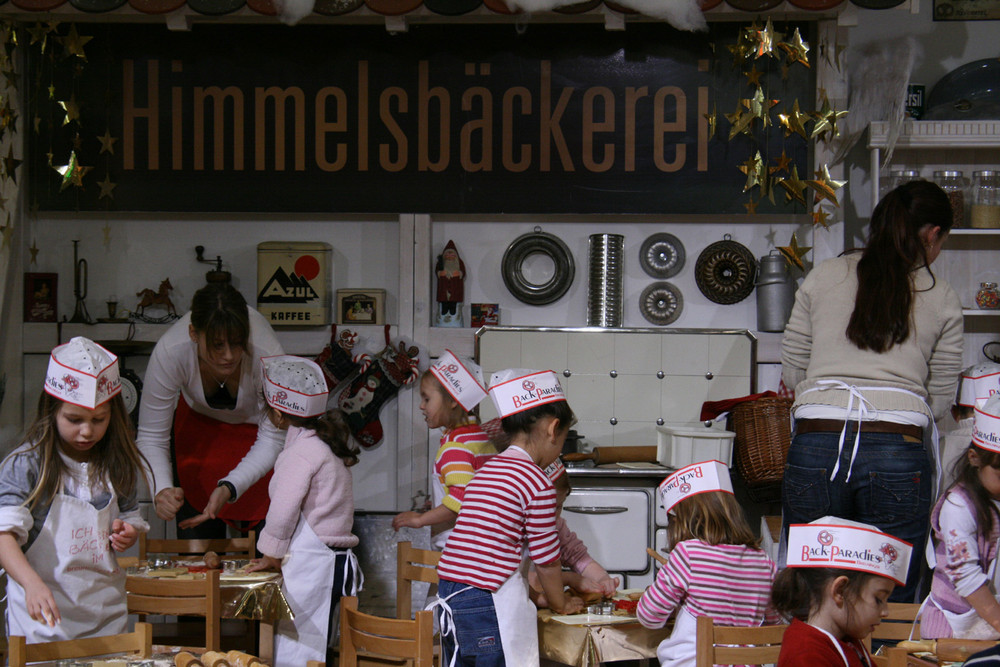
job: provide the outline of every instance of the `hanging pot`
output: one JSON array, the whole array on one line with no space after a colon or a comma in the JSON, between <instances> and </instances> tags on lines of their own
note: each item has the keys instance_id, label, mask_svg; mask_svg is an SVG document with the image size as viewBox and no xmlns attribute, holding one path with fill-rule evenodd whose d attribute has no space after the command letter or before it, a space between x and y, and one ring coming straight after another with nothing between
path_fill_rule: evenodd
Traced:
<instances>
[{"instance_id":1,"label":"hanging pot","mask_svg":"<svg viewBox=\"0 0 1000 667\"><path fill-rule=\"evenodd\" d=\"M753 291L757 268L756 259L748 248L732 240L730 234L725 234L723 240L713 243L704 249L696 262L695 275L697 285L702 293L713 302L721 304L733 304L743 300Z\"/></svg>"}]
</instances>

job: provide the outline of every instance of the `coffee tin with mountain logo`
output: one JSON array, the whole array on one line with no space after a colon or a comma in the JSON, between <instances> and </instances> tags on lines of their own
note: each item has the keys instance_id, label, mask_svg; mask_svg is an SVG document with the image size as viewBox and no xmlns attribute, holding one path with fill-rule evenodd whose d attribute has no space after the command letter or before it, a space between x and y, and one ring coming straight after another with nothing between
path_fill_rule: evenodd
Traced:
<instances>
[{"instance_id":1,"label":"coffee tin with mountain logo","mask_svg":"<svg viewBox=\"0 0 1000 667\"><path fill-rule=\"evenodd\" d=\"M332 245L320 242L272 242L258 243L257 280L257 309L274 326L298 326L325 325L331 323L331 263Z\"/></svg>"}]
</instances>

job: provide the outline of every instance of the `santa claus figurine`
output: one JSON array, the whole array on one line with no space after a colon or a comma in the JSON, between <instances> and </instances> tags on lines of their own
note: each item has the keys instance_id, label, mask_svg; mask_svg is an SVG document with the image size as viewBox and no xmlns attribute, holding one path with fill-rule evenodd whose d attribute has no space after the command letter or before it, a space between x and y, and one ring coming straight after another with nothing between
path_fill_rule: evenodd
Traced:
<instances>
[{"instance_id":1,"label":"santa claus figurine","mask_svg":"<svg viewBox=\"0 0 1000 667\"><path fill-rule=\"evenodd\" d=\"M464 289L465 267L458 253L454 242L449 240L442 253L438 257L436 267L437 281L437 292L436 299L439 303L436 326L445 327L464 327L462 305L464 298Z\"/></svg>"}]
</instances>

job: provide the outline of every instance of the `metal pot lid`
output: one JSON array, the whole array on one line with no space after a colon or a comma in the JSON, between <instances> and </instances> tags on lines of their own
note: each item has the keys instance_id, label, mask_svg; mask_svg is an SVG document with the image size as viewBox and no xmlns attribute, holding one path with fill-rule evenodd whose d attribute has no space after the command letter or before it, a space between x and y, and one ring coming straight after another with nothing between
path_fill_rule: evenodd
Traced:
<instances>
[{"instance_id":1,"label":"metal pot lid","mask_svg":"<svg viewBox=\"0 0 1000 667\"><path fill-rule=\"evenodd\" d=\"M750 250L738 242L732 241L730 234L725 234L723 240L711 244L702 251L696 263L695 276L698 289L711 301L721 304L733 304L743 300L753 291L757 270L756 260Z\"/></svg>"},{"instance_id":2,"label":"metal pot lid","mask_svg":"<svg viewBox=\"0 0 1000 667\"><path fill-rule=\"evenodd\" d=\"M640 312L646 320L653 324L663 326L674 322L679 316L683 308L683 297L679 289L673 284L664 281L652 283L644 289L640 297L639 304Z\"/></svg>"},{"instance_id":3,"label":"metal pot lid","mask_svg":"<svg viewBox=\"0 0 1000 667\"><path fill-rule=\"evenodd\" d=\"M679 273L685 263L686 255L684 247L678 238L668 233L658 233L650 236L643 242L639 254L640 264L647 275L656 278L669 278Z\"/></svg>"}]
</instances>

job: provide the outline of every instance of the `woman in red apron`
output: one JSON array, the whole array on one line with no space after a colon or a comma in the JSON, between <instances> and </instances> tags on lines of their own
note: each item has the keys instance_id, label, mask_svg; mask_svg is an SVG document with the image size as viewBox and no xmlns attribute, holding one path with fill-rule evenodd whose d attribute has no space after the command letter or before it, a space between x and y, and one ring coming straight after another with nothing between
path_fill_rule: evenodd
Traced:
<instances>
[{"instance_id":1,"label":"woman in red apron","mask_svg":"<svg viewBox=\"0 0 1000 667\"><path fill-rule=\"evenodd\" d=\"M208 284L195 293L190 310L162 336L153 350L146 373L136 441L153 468L155 512L163 520L179 519L179 538L224 537L226 522L245 530L265 519L269 502L267 488L271 470L285 438L266 418L261 389L260 358L284 353L266 319L248 306L242 295L230 284Z\"/></svg>"}]
</instances>

